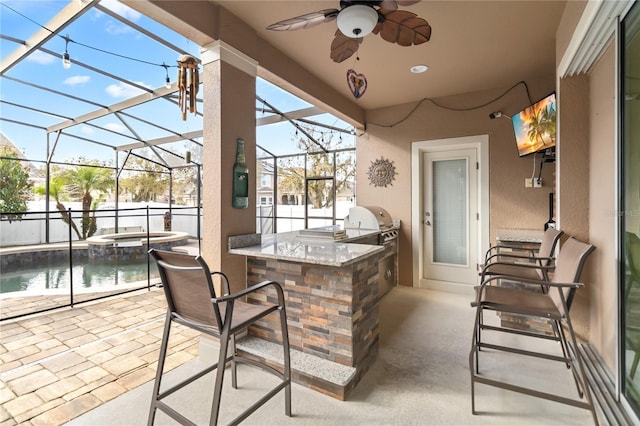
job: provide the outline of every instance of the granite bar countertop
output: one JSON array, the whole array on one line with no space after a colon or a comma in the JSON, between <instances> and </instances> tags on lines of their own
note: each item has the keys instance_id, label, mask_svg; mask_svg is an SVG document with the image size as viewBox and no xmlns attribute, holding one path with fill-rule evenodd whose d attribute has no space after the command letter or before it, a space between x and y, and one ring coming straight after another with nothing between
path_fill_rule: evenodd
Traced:
<instances>
[{"instance_id":1,"label":"granite bar countertop","mask_svg":"<svg viewBox=\"0 0 640 426\"><path fill-rule=\"evenodd\" d=\"M346 238L335 240L331 237L319 237L302 235L297 231L273 234L262 234L260 243L243 247L229 248L228 253L261 258L340 267L349 265L369 256L384 251L384 247L380 245L359 244L349 242L364 237L379 234L379 230L346 229Z\"/></svg>"},{"instance_id":2,"label":"granite bar countertop","mask_svg":"<svg viewBox=\"0 0 640 426\"><path fill-rule=\"evenodd\" d=\"M496 233L496 240L502 242L511 242L540 243L542 240L544 235L544 231L539 229L511 229L499 228Z\"/></svg>"}]
</instances>

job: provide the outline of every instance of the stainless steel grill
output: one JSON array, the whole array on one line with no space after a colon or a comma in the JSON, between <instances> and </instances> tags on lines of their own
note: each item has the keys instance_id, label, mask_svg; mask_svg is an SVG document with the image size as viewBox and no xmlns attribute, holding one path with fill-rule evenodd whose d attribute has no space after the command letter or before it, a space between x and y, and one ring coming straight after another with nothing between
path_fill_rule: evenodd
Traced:
<instances>
[{"instance_id":1,"label":"stainless steel grill","mask_svg":"<svg viewBox=\"0 0 640 426\"><path fill-rule=\"evenodd\" d=\"M345 219L344 225L345 229L367 229L380 230L379 243L382 244L398 238L398 227L394 225L392 218L384 208L377 206L357 206L349 209L349 214Z\"/></svg>"},{"instance_id":2,"label":"stainless steel grill","mask_svg":"<svg viewBox=\"0 0 640 426\"><path fill-rule=\"evenodd\" d=\"M385 246L385 250L378 264L378 286L380 298L387 293L392 287L396 286L398 281L397 270L397 252L398 248L395 240L398 238L399 230L389 214L385 209L377 206L357 206L349 209L349 214L345 219L344 225L345 229L379 230L377 245Z\"/></svg>"}]
</instances>

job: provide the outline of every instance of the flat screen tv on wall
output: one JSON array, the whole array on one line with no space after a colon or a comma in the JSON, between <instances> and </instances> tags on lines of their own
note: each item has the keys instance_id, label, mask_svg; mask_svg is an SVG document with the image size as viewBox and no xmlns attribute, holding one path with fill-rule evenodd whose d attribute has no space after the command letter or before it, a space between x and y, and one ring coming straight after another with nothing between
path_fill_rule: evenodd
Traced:
<instances>
[{"instance_id":1,"label":"flat screen tv on wall","mask_svg":"<svg viewBox=\"0 0 640 426\"><path fill-rule=\"evenodd\" d=\"M512 117L519 156L523 156L554 147L556 143L556 100L555 93L552 94L535 103Z\"/></svg>"}]
</instances>

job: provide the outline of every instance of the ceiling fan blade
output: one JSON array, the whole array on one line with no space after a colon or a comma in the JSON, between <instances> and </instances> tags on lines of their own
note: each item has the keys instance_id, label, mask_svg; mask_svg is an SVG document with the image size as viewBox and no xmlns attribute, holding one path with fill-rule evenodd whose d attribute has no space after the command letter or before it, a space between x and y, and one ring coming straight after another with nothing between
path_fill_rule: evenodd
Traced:
<instances>
[{"instance_id":1,"label":"ceiling fan blade","mask_svg":"<svg viewBox=\"0 0 640 426\"><path fill-rule=\"evenodd\" d=\"M396 0L397 4L401 6L410 6L414 4L418 3L422 0Z\"/></svg>"},{"instance_id":2,"label":"ceiling fan blade","mask_svg":"<svg viewBox=\"0 0 640 426\"><path fill-rule=\"evenodd\" d=\"M382 0L379 5L379 9L381 13L385 14L394 11L398 9L398 6L410 6L414 4L418 3L422 0Z\"/></svg>"},{"instance_id":3,"label":"ceiling fan blade","mask_svg":"<svg viewBox=\"0 0 640 426\"><path fill-rule=\"evenodd\" d=\"M332 42L331 47L330 56L333 61L339 63L347 59L353 55L358 50L359 46L362 42L363 38L353 38L345 36L340 30L336 30L335 37Z\"/></svg>"},{"instance_id":4,"label":"ceiling fan blade","mask_svg":"<svg viewBox=\"0 0 640 426\"><path fill-rule=\"evenodd\" d=\"M282 31L304 29L312 27L335 19L339 11L338 9L324 9L319 11L302 15L277 22L266 27L267 30Z\"/></svg>"},{"instance_id":5,"label":"ceiling fan blade","mask_svg":"<svg viewBox=\"0 0 640 426\"><path fill-rule=\"evenodd\" d=\"M379 8L380 12L384 14L387 13L397 10L398 6L398 2L395 0L382 0L380 4L379 3Z\"/></svg>"},{"instance_id":6,"label":"ceiling fan blade","mask_svg":"<svg viewBox=\"0 0 640 426\"><path fill-rule=\"evenodd\" d=\"M376 26L372 32L381 36L386 41L404 46L416 45L424 43L430 40L431 34L431 28L427 21L408 11L398 10L384 14L384 21Z\"/></svg>"}]
</instances>

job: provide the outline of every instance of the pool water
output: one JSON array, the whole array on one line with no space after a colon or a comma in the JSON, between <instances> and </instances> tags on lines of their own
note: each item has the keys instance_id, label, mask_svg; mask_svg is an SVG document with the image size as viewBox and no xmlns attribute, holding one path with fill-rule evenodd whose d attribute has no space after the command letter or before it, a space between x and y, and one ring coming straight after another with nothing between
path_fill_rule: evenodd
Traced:
<instances>
[{"instance_id":1,"label":"pool water","mask_svg":"<svg viewBox=\"0 0 640 426\"><path fill-rule=\"evenodd\" d=\"M72 270L74 291L86 291L86 289L105 290L125 286L130 286L134 283L140 282L141 286L146 285L147 281L147 260L124 260L116 262L99 262L94 260L80 259L74 261ZM0 278L0 294L19 292L25 292L41 294L57 290L64 290L68 291L70 280L69 266L68 261L58 261L50 264L22 266L18 269L3 268ZM158 277L157 267L152 260L150 270L152 278Z\"/></svg>"}]
</instances>

